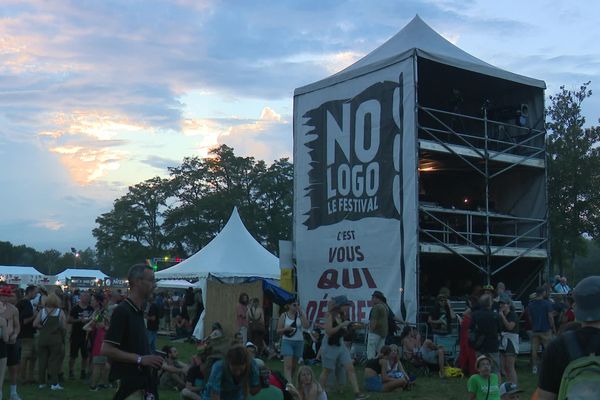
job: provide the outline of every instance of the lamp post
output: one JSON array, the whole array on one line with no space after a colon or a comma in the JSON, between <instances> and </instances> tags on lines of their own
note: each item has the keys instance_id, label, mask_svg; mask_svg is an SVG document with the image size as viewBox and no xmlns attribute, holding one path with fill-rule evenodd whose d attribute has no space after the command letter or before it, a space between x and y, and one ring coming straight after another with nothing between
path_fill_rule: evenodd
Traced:
<instances>
[{"instance_id":1,"label":"lamp post","mask_svg":"<svg viewBox=\"0 0 600 400\"><path fill-rule=\"evenodd\" d=\"M71 247L71 251L73 255L73 263L74 261L73 267L76 268L76 263L77 259L80 255L74 247Z\"/></svg>"}]
</instances>

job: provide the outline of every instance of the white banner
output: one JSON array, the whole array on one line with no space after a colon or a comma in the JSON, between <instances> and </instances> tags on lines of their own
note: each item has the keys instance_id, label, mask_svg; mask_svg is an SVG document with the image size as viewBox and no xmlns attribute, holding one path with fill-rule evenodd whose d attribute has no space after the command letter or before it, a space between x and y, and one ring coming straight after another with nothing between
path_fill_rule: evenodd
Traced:
<instances>
[{"instance_id":1,"label":"white banner","mask_svg":"<svg viewBox=\"0 0 600 400\"><path fill-rule=\"evenodd\" d=\"M298 275L298 293L309 320L313 321L324 316L327 300L333 296L346 295L353 303L351 320L366 321L370 310L372 293L376 290L383 292L392 310L405 320L416 322L417 301L416 296L417 216L416 179L417 170L414 111L415 105L413 59L409 58L389 67L328 87L296 96L294 107L294 246Z\"/></svg>"}]
</instances>

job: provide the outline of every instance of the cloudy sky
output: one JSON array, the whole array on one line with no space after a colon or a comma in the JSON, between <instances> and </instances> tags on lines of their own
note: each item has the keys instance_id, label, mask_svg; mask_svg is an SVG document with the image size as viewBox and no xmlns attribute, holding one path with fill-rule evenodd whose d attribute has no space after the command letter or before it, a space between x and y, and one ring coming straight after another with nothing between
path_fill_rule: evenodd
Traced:
<instances>
[{"instance_id":1,"label":"cloudy sky","mask_svg":"<svg viewBox=\"0 0 600 400\"><path fill-rule=\"evenodd\" d=\"M600 4L595 1L512 1L454 0L302 1L298 0L248 1L179 0L163 1L141 0L0 0L0 241L29 245L39 250L94 247L92 232L96 216L111 209L112 201L126 192L127 186L158 175L166 176L166 167L179 164L184 156L205 155L210 147L223 143L235 147L236 153L271 162L280 157L292 157L292 98L294 88L319 80L348 66L393 36L418 13L431 27L453 43L482 60L511 71L547 81L549 96L563 84L572 89L591 79L593 89L600 88ZM597 124L600 113L600 92L583 108L589 124Z\"/></svg>"}]
</instances>

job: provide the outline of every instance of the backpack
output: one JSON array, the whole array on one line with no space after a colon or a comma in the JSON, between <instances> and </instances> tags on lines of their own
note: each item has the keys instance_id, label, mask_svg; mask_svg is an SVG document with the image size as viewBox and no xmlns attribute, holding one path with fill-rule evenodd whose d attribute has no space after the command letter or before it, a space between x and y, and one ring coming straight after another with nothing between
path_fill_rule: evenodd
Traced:
<instances>
[{"instance_id":1,"label":"backpack","mask_svg":"<svg viewBox=\"0 0 600 400\"><path fill-rule=\"evenodd\" d=\"M574 331L564 333L564 338L570 359L570 361L563 373L558 396L558 400L567 400L588 399L595 398L600 387L600 356L594 352L586 355L578 342ZM598 334L592 339L593 349L597 349L600 342L600 334Z\"/></svg>"},{"instance_id":2,"label":"backpack","mask_svg":"<svg viewBox=\"0 0 600 400\"><path fill-rule=\"evenodd\" d=\"M389 306L388 307L386 303L387 312L388 311L387 315L388 325L388 333L387 337L395 336L398 332L398 326L396 323L395 315Z\"/></svg>"}]
</instances>

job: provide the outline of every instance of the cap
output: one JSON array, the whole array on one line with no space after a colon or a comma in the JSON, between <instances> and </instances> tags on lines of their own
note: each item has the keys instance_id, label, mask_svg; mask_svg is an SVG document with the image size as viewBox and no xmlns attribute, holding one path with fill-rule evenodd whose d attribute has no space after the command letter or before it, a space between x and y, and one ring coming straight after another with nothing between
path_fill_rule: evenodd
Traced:
<instances>
[{"instance_id":1,"label":"cap","mask_svg":"<svg viewBox=\"0 0 600 400\"><path fill-rule=\"evenodd\" d=\"M575 303L574 308L576 319L582 322L600 321L600 276L589 276L579 282L573 290L573 296Z\"/></svg>"},{"instance_id":2,"label":"cap","mask_svg":"<svg viewBox=\"0 0 600 400\"><path fill-rule=\"evenodd\" d=\"M0 296L3 297L13 296L13 291L11 287L7 285L0 287Z\"/></svg>"},{"instance_id":3,"label":"cap","mask_svg":"<svg viewBox=\"0 0 600 400\"><path fill-rule=\"evenodd\" d=\"M492 359L486 355L485 354L480 356L476 359L476 365L477 369L479 367L479 363L483 360L487 360L491 363L493 363Z\"/></svg>"},{"instance_id":4,"label":"cap","mask_svg":"<svg viewBox=\"0 0 600 400\"><path fill-rule=\"evenodd\" d=\"M386 298L381 291L379 291L377 290L373 292L372 297L374 297L380 299L381 301L386 302L387 300Z\"/></svg>"},{"instance_id":5,"label":"cap","mask_svg":"<svg viewBox=\"0 0 600 400\"><path fill-rule=\"evenodd\" d=\"M257 347L253 342L249 341L247 343L246 341L245 347L248 348L254 348L256 351Z\"/></svg>"},{"instance_id":6,"label":"cap","mask_svg":"<svg viewBox=\"0 0 600 400\"><path fill-rule=\"evenodd\" d=\"M499 389L499 393L501 397L505 395L513 394L517 393L521 393L524 391L519 389L518 388L516 384L511 382L505 382L501 384Z\"/></svg>"},{"instance_id":7,"label":"cap","mask_svg":"<svg viewBox=\"0 0 600 400\"><path fill-rule=\"evenodd\" d=\"M352 304L345 295L339 295L341 296L336 296L332 298L335 307L339 307Z\"/></svg>"},{"instance_id":8,"label":"cap","mask_svg":"<svg viewBox=\"0 0 600 400\"><path fill-rule=\"evenodd\" d=\"M482 289L485 290L495 291L494 290L494 286L490 284L486 284L488 285L484 285Z\"/></svg>"}]
</instances>

